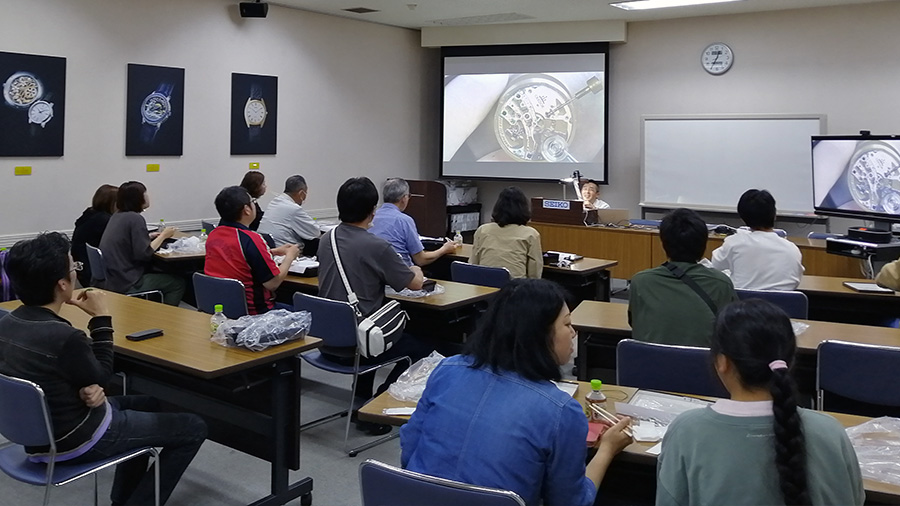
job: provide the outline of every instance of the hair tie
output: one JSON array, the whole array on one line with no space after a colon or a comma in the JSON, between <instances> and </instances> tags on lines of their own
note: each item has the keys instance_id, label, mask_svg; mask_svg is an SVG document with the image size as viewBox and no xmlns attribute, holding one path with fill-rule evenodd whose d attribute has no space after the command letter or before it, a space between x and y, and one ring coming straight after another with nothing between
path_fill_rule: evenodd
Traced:
<instances>
[{"instance_id":1,"label":"hair tie","mask_svg":"<svg viewBox=\"0 0 900 506\"><path fill-rule=\"evenodd\" d=\"M788 367L787 363L783 360L775 360L771 362L770 362L768 366L773 372L777 370L783 369L787 369Z\"/></svg>"}]
</instances>

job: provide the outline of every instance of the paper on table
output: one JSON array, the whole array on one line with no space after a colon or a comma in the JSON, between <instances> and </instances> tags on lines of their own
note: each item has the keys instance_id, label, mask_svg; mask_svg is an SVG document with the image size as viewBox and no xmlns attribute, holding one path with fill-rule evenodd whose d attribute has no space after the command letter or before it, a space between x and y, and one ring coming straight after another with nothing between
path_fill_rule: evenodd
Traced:
<instances>
[{"instance_id":1,"label":"paper on table","mask_svg":"<svg viewBox=\"0 0 900 506\"><path fill-rule=\"evenodd\" d=\"M649 448L645 451L645 453L653 455L659 455L661 451L662 442L659 443Z\"/></svg>"},{"instance_id":2,"label":"paper on table","mask_svg":"<svg viewBox=\"0 0 900 506\"><path fill-rule=\"evenodd\" d=\"M383 409L383 414L390 416L405 415L412 415L416 408L414 407L395 407L393 408L387 408Z\"/></svg>"},{"instance_id":3,"label":"paper on table","mask_svg":"<svg viewBox=\"0 0 900 506\"><path fill-rule=\"evenodd\" d=\"M552 381L557 388L570 395L574 397L578 387L577 383L572 383L564 381L556 382L557 381Z\"/></svg>"}]
</instances>

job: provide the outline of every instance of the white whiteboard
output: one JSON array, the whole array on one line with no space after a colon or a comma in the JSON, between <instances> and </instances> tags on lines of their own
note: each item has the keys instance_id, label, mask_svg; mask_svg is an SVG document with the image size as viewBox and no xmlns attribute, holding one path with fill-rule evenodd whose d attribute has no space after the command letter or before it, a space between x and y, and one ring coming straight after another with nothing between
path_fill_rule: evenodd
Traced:
<instances>
[{"instance_id":1,"label":"white whiteboard","mask_svg":"<svg viewBox=\"0 0 900 506\"><path fill-rule=\"evenodd\" d=\"M749 188L767 189L775 196L779 215L813 214L811 154L811 136L824 134L826 116L815 114L802 115L713 115L691 116L642 116L642 183L641 206L671 208L677 207L734 212L740 195Z\"/></svg>"}]
</instances>

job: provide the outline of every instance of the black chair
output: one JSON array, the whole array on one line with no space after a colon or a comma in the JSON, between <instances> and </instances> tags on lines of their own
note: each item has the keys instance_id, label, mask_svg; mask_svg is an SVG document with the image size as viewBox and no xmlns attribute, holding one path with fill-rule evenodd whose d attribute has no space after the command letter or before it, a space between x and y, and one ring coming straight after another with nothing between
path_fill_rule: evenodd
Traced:
<instances>
[{"instance_id":1,"label":"black chair","mask_svg":"<svg viewBox=\"0 0 900 506\"><path fill-rule=\"evenodd\" d=\"M91 270L91 286L103 289L107 276L106 266L100 249L89 244L86 244L87 255ZM127 293L126 296L136 297L160 303L163 303L163 293L159 290L150 290L139 292Z\"/></svg>"},{"instance_id":2,"label":"black chair","mask_svg":"<svg viewBox=\"0 0 900 506\"><path fill-rule=\"evenodd\" d=\"M396 432L383 438L351 450L346 449L351 420L349 415L353 412L358 377L363 374L372 373L378 369L402 361L411 362L410 358L406 356L381 361L373 365L359 365L360 357L357 348L357 319L355 311L349 303L327 299L302 293L296 292L293 298L295 311L307 310L312 314L312 324L308 334L322 339L324 346L333 349L354 350L350 356L355 360L353 365L344 365L329 359L318 350L314 350L300 354L301 358L312 366L329 372L353 376L350 399L348 408L335 413L301 425L300 430L303 431L347 415L344 444L343 449L352 457L360 452L394 438L400 433Z\"/></svg>"},{"instance_id":3,"label":"black chair","mask_svg":"<svg viewBox=\"0 0 900 506\"><path fill-rule=\"evenodd\" d=\"M201 221L201 228L205 230L206 230L207 234L213 230L217 226L213 223L208 221L202 220Z\"/></svg>"},{"instance_id":4,"label":"black chair","mask_svg":"<svg viewBox=\"0 0 900 506\"><path fill-rule=\"evenodd\" d=\"M715 374L710 361L710 350L706 348L649 343L626 338L618 343L616 357L617 384L644 389L659 390L698 395L728 398L729 394Z\"/></svg>"},{"instance_id":5,"label":"black chair","mask_svg":"<svg viewBox=\"0 0 900 506\"><path fill-rule=\"evenodd\" d=\"M159 462L157 450L151 446L128 451L99 461L77 464L56 461L56 445L48 408L43 391L38 385L32 382L0 374L0 433L11 442L0 450L0 468L9 476L19 481L45 487L44 506L48 505L52 488L64 485L89 475L94 475L94 505L98 505L97 472L147 453L153 458L155 479L155 504L159 506ZM32 463L24 450L23 446L50 446L49 463ZM69 497L66 504L84 504ZM5 496L12 493L7 490Z\"/></svg>"},{"instance_id":6,"label":"black chair","mask_svg":"<svg viewBox=\"0 0 900 506\"><path fill-rule=\"evenodd\" d=\"M215 305L222 304L224 315L230 319L236 319L248 314L248 309L245 288L241 281L229 278L219 278L195 272L192 278L196 301L198 310L210 314L215 314Z\"/></svg>"},{"instance_id":7,"label":"black chair","mask_svg":"<svg viewBox=\"0 0 900 506\"><path fill-rule=\"evenodd\" d=\"M454 260L451 264L451 280L455 282L500 288L502 288L510 281L511 277L509 271L503 267L491 267L478 265Z\"/></svg>"},{"instance_id":8,"label":"black chair","mask_svg":"<svg viewBox=\"0 0 900 506\"><path fill-rule=\"evenodd\" d=\"M868 345L831 340L820 343L817 349L817 409L842 412L874 417L885 416L900 416L900 389L893 381L900 367L900 347Z\"/></svg>"},{"instance_id":9,"label":"black chair","mask_svg":"<svg viewBox=\"0 0 900 506\"><path fill-rule=\"evenodd\" d=\"M276 244L274 239L270 234L266 233L260 233L260 234L266 243L269 248L275 248Z\"/></svg>"},{"instance_id":10,"label":"black chair","mask_svg":"<svg viewBox=\"0 0 900 506\"><path fill-rule=\"evenodd\" d=\"M753 290L735 289L740 300L744 300L756 298L765 300L779 307L787 314L789 318L800 319L808 319L808 298L803 292L795 291L773 290Z\"/></svg>"},{"instance_id":11,"label":"black chair","mask_svg":"<svg viewBox=\"0 0 900 506\"><path fill-rule=\"evenodd\" d=\"M423 474L402 469L370 459L360 465L359 478L363 506L420 506L426 504L430 506L459 506L466 505L489 506L525 506L524 500L517 494L510 491L473 485Z\"/></svg>"}]
</instances>

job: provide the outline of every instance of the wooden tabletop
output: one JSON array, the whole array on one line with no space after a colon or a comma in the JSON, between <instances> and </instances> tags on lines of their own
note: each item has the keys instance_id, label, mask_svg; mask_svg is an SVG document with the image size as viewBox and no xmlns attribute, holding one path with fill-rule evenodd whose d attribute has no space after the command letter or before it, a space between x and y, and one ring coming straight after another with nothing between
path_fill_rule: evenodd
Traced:
<instances>
[{"instance_id":1,"label":"wooden tabletop","mask_svg":"<svg viewBox=\"0 0 900 506\"><path fill-rule=\"evenodd\" d=\"M256 352L241 348L227 348L210 341L210 315L200 312L166 305L110 292L105 292L115 329L114 346L117 353L204 378L213 378L260 365L318 347L321 343L319 339L311 337L275 346L263 351ZM75 306L63 305L60 315L78 328L86 329L90 317ZM126 334L157 327L164 331L164 336L136 342L125 339ZM20 305L19 300L0 304L5 309L12 310Z\"/></svg>"},{"instance_id":2,"label":"wooden tabletop","mask_svg":"<svg viewBox=\"0 0 900 506\"><path fill-rule=\"evenodd\" d=\"M544 265L544 269L550 271L572 273L582 275L587 275L614 267L619 264L617 260L612 260L592 258L586 257L582 259L574 262L568 267L560 267L548 265ZM464 244L453 253L446 255L452 260L457 260L467 262L472 255L472 244Z\"/></svg>"},{"instance_id":3,"label":"wooden tabletop","mask_svg":"<svg viewBox=\"0 0 900 506\"><path fill-rule=\"evenodd\" d=\"M858 278L858 279L837 277L804 275L801 280L797 290L808 294L827 295L851 298L854 299L871 299L873 300L889 298L893 298L900 302L900 293L880 293L860 292L849 288L843 285L844 282L867 283L874 283L874 280Z\"/></svg>"},{"instance_id":4,"label":"wooden tabletop","mask_svg":"<svg viewBox=\"0 0 900 506\"><path fill-rule=\"evenodd\" d=\"M809 320L795 320L809 325L809 328L797 336L798 351L802 353L814 353L820 343L826 340L840 340L854 343L900 347L900 329ZM631 329L627 319L627 304L592 301L583 301L572 313L572 325L579 331L603 333L631 337Z\"/></svg>"},{"instance_id":5,"label":"wooden tabletop","mask_svg":"<svg viewBox=\"0 0 900 506\"><path fill-rule=\"evenodd\" d=\"M397 300L405 304L431 309L448 310L472 304L486 299L499 290L494 288L442 280L434 280L440 285L444 287L444 293L429 295L425 297L409 297L397 295L390 295L389 298ZM285 278L285 282L299 284L318 288L318 277L303 277L290 274Z\"/></svg>"},{"instance_id":6,"label":"wooden tabletop","mask_svg":"<svg viewBox=\"0 0 900 506\"><path fill-rule=\"evenodd\" d=\"M395 407L415 407L415 403L398 401L385 392L369 402L359 410L359 418L362 420L398 426L406 423L410 417L397 415L389 416L383 413L383 409ZM608 400L606 410L615 413L615 402L628 402L638 390L632 387L604 384L602 389ZM626 460L641 461L649 463L655 462L656 456L645 452L657 443L635 442L625 448L621 457ZM867 493L873 493L883 494L895 497L900 496L900 487L893 485L864 479L864 485ZM867 422L869 418L860 416L837 413L827 413L835 418L845 427L851 427ZM578 382L578 389L573 397L584 406L585 395L591 390L590 384L586 382Z\"/></svg>"}]
</instances>

